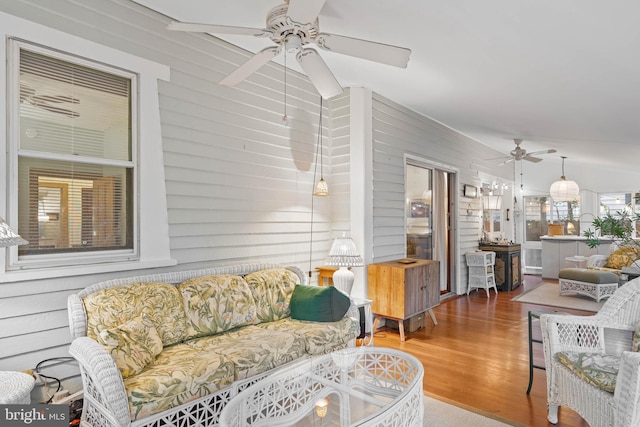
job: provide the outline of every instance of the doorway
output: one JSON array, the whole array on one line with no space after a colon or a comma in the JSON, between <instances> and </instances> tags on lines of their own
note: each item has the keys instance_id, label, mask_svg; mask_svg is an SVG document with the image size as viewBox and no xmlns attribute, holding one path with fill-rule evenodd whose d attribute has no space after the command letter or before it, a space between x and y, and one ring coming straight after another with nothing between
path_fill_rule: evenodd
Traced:
<instances>
[{"instance_id":1,"label":"doorway","mask_svg":"<svg viewBox=\"0 0 640 427\"><path fill-rule=\"evenodd\" d=\"M405 173L406 258L432 259L440 261L440 293L454 292L452 284L456 283L455 243L456 239L453 221L455 217L455 191L457 179L455 172L442 169L434 165L414 159L407 159Z\"/></svg>"}]
</instances>

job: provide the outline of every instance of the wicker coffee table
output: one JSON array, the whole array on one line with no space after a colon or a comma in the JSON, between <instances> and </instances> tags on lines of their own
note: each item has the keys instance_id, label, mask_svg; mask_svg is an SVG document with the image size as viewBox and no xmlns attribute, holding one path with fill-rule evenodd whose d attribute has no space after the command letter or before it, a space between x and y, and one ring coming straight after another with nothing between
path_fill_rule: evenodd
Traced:
<instances>
[{"instance_id":1,"label":"wicker coffee table","mask_svg":"<svg viewBox=\"0 0 640 427\"><path fill-rule=\"evenodd\" d=\"M372 425L401 427L422 426L424 413L422 385L423 367L415 357L393 349L370 347L356 347L301 361L269 375L231 399L221 413L220 425L230 427L253 426L368 426Z\"/></svg>"}]
</instances>

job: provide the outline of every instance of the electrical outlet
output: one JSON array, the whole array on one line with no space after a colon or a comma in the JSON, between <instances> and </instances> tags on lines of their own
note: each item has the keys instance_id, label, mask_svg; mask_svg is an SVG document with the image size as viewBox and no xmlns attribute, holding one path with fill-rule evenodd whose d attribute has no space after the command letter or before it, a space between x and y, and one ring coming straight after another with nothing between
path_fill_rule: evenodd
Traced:
<instances>
[{"instance_id":1,"label":"electrical outlet","mask_svg":"<svg viewBox=\"0 0 640 427\"><path fill-rule=\"evenodd\" d=\"M55 394L52 403L55 404L71 404L72 402L83 398L83 389L77 392L70 395L68 390L61 390Z\"/></svg>"}]
</instances>

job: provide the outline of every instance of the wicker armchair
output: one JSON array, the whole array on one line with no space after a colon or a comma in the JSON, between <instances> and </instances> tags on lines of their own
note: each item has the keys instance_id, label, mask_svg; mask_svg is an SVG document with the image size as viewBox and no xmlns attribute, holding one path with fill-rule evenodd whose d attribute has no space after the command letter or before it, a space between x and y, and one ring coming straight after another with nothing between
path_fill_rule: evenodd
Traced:
<instances>
[{"instance_id":1,"label":"wicker armchair","mask_svg":"<svg viewBox=\"0 0 640 427\"><path fill-rule=\"evenodd\" d=\"M640 279L635 279L620 287L605 303L599 312L592 316L582 316L547 314L541 315L541 322L547 381L548 421L554 424L558 422L558 406L567 406L574 410L592 426L632 427L640 425L640 353L631 351L633 335L640 320ZM605 391L585 381L560 362L557 354L562 351L614 356L619 358L618 372L613 393Z\"/></svg>"}]
</instances>

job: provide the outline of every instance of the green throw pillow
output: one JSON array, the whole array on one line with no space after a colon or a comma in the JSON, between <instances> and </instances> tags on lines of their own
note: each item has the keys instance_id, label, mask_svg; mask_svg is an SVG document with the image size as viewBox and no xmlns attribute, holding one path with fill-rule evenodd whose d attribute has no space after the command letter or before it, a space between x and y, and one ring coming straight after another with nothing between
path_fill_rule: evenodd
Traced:
<instances>
[{"instance_id":1,"label":"green throw pillow","mask_svg":"<svg viewBox=\"0 0 640 427\"><path fill-rule=\"evenodd\" d=\"M290 301L290 310L292 319L322 322L334 322L343 318L350 305L350 300L348 296L337 289L333 287L325 287L302 285L296 285Z\"/></svg>"}]
</instances>

